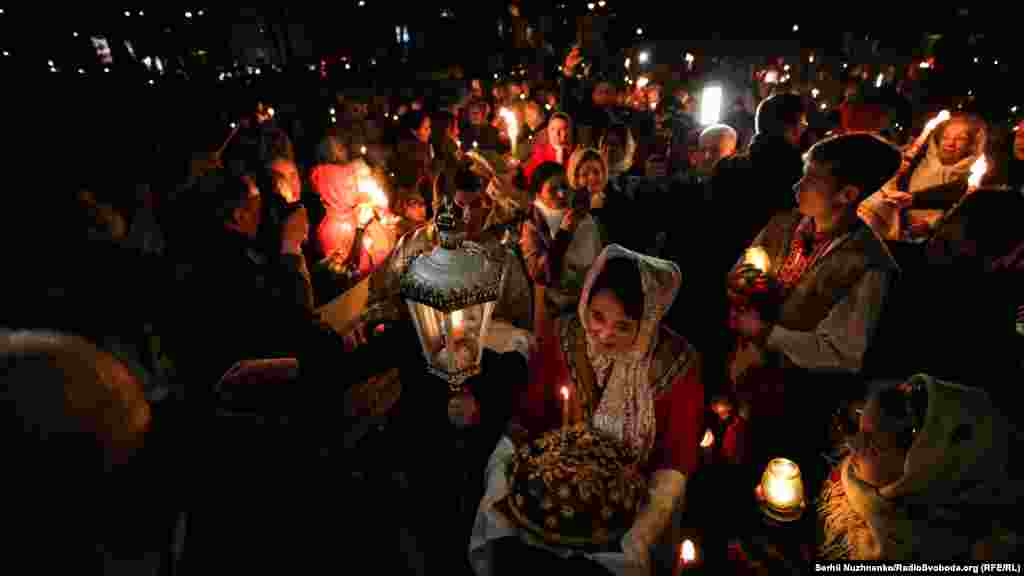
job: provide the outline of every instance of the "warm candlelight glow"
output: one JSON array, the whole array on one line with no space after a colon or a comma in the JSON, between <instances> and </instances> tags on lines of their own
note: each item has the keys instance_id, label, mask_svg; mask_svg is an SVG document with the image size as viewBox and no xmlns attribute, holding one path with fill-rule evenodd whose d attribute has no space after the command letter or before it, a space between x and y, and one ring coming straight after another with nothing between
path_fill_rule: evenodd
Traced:
<instances>
[{"instance_id":1,"label":"warm candlelight glow","mask_svg":"<svg viewBox=\"0 0 1024 576\"><path fill-rule=\"evenodd\" d=\"M770 264L770 259L765 249L759 246L755 246L747 249L745 253L744 262L764 273L768 271Z\"/></svg>"},{"instance_id":2,"label":"warm candlelight glow","mask_svg":"<svg viewBox=\"0 0 1024 576\"><path fill-rule=\"evenodd\" d=\"M637 79L636 84L637 88L641 89L645 87L649 84L649 80L646 76L642 76Z\"/></svg>"},{"instance_id":3,"label":"warm candlelight glow","mask_svg":"<svg viewBox=\"0 0 1024 576\"><path fill-rule=\"evenodd\" d=\"M928 121L923 130L919 140L923 142L931 132L933 130L941 123L950 119L951 115L948 110L942 110L932 119Z\"/></svg>"},{"instance_id":4,"label":"warm candlelight glow","mask_svg":"<svg viewBox=\"0 0 1024 576\"><path fill-rule=\"evenodd\" d=\"M781 512L789 511L799 508L803 502L803 487L799 468L793 461L783 458L776 458L769 463L762 480L762 492L770 507Z\"/></svg>"},{"instance_id":5,"label":"warm candlelight glow","mask_svg":"<svg viewBox=\"0 0 1024 576\"><path fill-rule=\"evenodd\" d=\"M451 317L452 329L453 333L457 334L462 332L464 326L463 311L461 310L456 310L451 313Z\"/></svg>"},{"instance_id":6,"label":"warm candlelight glow","mask_svg":"<svg viewBox=\"0 0 1024 576\"><path fill-rule=\"evenodd\" d=\"M479 147L478 142L474 140L472 144L474 149L477 149Z\"/></svg>"},{"instance_id":7,"label":"warm candlelight glow","mask_svg":"<svg viewBox=\"0 0 1024 576\"><path fill-rule=\"evenodd\" d=\"M693 562L696 560L696 548L694 544L689 538L683 541L680 552L680 558L685 565Z\"/></svg>"},{"instance_id":8,"label":"warm candlelight glow","mask_svg":"<svg viewBox=\"0 0 1024 576\"><path fill-rule=\"evenodd\" d=\"M369 204L375 208L387 209L389 204L388 199L377 180L372 177L361 177L358 182L360 191L366 194L369 198Z\"/></svg>"},{"instance_id":9,"label":"warm candlelight glow","mask_svg":"<svg viewBox=\"0 0 1024 576\"><path fill-rule=\"evenodd\" d=\"M365 236L363 239L363 244L364 248L368 251L372 249L373 243L373 239L369 236Z\"/></svg>"},{"instance_id":10,"label":"warm candlelight glow","mask_svg":"<svg viewBox=\"0 0 1024 576\"><path fill-rule=\"evenodd\" d=\"M500 117L505 121L506 129L508 135L511 143L511 150L514 155L516 152L517 139L519 131L518 121L514 112L506 108L502 108L499 112Z\"/></svg>"},{"instance_id":11,"label":"warm candlelight glow","mask_svg":"<svg viewBox=\"0 0 1024 576\"><path fill-rule=\"evenodd\" d=\"M968 185L969 189L976 189L981 185L981 180L989 168L987 160L985 155L981 155L971 166L970 171L970 175L968 179Z\"/></svg>"},{"instance_id":12,"label":"warm candlelight glow","mask_svg":"<svg viewBox=\"0 0 1024 576\"><path fill-rule=\"evenodd\" d=\"M367 147L365 146L361 146L360 150L360 154L362 155L366 155L367 151Z\"/></svg>"},{"instance_id":13,"label":"warm candlelight glow","mask_svg":"<svg viewBox=\"0 0 1024 576\"><path fill-rule=\"evenodd\" d=\"M708 448L714 445L714 436L713 432L709 429L707 429L699 445L703 448Z\"/></svg>"},{"instance_id":14,"label":"warm candlelight glow","mask_svg":"<svg viewBox=\"0 0 1024 576\"><path fill-rule=\"evenodd\" d=\"M561 395L563 399L566 403L569 399L569 390L567 386L562 386L560 390Z\"/></svg>"}]
</instances>

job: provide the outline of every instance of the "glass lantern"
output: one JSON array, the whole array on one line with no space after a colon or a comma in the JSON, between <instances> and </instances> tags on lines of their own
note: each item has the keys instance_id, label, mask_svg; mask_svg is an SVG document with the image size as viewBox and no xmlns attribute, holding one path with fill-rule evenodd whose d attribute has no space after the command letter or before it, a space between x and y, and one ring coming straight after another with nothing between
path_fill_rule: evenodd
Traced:
<instances>
[{"instance_id":1,"label":"glass lantern","mask_svg":"<svg viewBox=\"0 0 1024 576\"><path fill-rule=\"evenodd\" d=\"M440 244L428 255L418 255L411 259L401 279L401 294L408 304L429 372L447 381L452 394L459 392L465 380L479 373L484 342L494 308L502 291L505 275L505 258L489 252L482 246L464 239L465 233L459 229L450 199L446 198L434 220Z\"/></svg>"},{"instance_id":2,"label":"glass lantern","mask_svg":"<svg viewBox=\"0 0 1024 576\"><path fill-rule=\"evenodd\" d=\"M799 519L802 515L806 506L804 496L804 491L799 467L795 462L784 458L775 458L768 463L757 491L757 495L763 512L771 519L782 522L787 522Z\"/></svg>"}]
</instances>

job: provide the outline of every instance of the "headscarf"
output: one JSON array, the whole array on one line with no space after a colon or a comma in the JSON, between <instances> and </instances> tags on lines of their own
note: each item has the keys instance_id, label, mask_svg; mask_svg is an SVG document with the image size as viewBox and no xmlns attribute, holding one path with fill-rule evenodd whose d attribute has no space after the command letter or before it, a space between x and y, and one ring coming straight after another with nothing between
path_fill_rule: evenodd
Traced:
<instances>
[{"instance_id":1,"label":"headscarf","mask_svg":"<svg viewBox=\"0 0 1024 576\"><path fill-rule=\"evenodd\" d=\"M985 391L938 380L923 374L910 378L908 385L923 387L927 392L928 403L923 423L906 455L902 478L878 489L860 479L855 463L848 458L842 464L839 482L826 483L820 508L825 515L827 555L832 558L847 556L859 560L897 560L918 558L928 554L928 559L945 560L965 557L970 554L970 529L965 527L972 518L987 523L990 512L1011 505L1020 497L1020 490L1008 482L1010 428Z\"/></svg>"},{"instance_id":2,"label":"headscarf","mask_svg":"<svg viewBox=\"0 0 1024 576\"><path fill-rule=\"evenodd\" d=\"M654 392L650 379L651 367L657 349L660 325L675 299L681 284L681 270L672 262L636 253L616 244L606 247L595 261L587 275L578 308L579 319L584 329L588 357L594 370L599 386L605 386L599 404L594 414L594 426L626 443L635 451L643 462L653 446L655 433ZM624 258L634 261L637 265L644 295L643 315L633 347L627 352L605 354L597 352L589 332L589 301L594 284L608 261L616 258Z\"/></svg>"},{"instance_id":3,"label":"headscarf","mask_svg":"<svg viewBox=\"0 0 1024 576\"><path fill-rule=\"evenodd\" d=\"M360 159L344 165L322 164L313 169L311 177L314 190L321 198L327 212L316 233L322 252L328 256L336 254L348 255L351 250L358 222L357 206L371 201L369 194L359 189L358 177L371 175L369 167ZM364 254L360 255L359 268L361 274L368 273L385 260L395 244L394 234L375 220L366 227L363 239Z\"/></svg>"},{"instance_id":4,"label":"headscarf","mask_svg":"<svg viewBox=\"0 0 1024 576\"><path fill-rule=\"evenodd\" d=\"M314 190L321 198L325 207L329 211L347 212L353 210L358 204L369 201L368 196L360 192L358 185L358 176L370 176L370 169L363 161L357 160L343 165L331 164L322 164L315 167L310 176Z\"/></svg>"}]
</instances>

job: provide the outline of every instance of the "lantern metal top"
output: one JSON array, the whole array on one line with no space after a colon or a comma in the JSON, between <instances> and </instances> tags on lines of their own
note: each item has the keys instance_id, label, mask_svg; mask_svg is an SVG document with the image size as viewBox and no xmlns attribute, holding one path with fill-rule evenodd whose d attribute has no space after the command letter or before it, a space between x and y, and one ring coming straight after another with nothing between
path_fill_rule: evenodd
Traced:
<instances>
[{"instance_id":1,"label":"lantern metal top","mask_svg":"<svg viewBox=\"0 0 1024 576\"><path fill-rule=\"evenodd\" d=\"M501 292L504 262L478 244L464 240L465 232L459 229L450 200L446 197L434 220L441 244L428 255L418 255L411 258L400 280L402 298L424 304L444 312L449 312L480 304L497 300Z\"/></svg>"}]
</instances>

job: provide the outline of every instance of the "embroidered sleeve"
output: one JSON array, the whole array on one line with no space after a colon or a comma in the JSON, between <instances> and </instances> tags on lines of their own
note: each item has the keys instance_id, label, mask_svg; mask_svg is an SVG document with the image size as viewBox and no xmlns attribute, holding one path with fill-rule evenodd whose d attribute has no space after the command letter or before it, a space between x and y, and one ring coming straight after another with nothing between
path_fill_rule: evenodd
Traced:
<instances>
[{"instance_id":1,"label":"embroidered sleeve","mask_svg":"<svg viewBox=\"0 0 1024 576\"><path fill-rule=\"evenodd\" d=\"M778 325L773 327L767 338L767 347L783 353L797 366L810 370L839 370L857 374L862 368L864 356L873 337L890 281L891 273L883 270L869 270L832 309L827 316L813 331L805 332L790 330Z\"/></svg>"}]
</instances>

